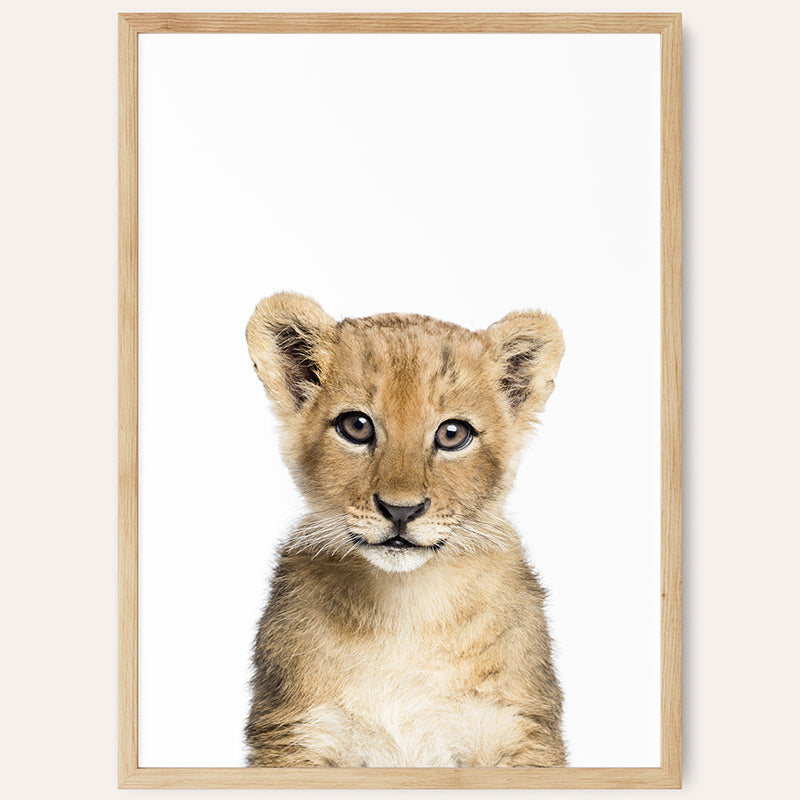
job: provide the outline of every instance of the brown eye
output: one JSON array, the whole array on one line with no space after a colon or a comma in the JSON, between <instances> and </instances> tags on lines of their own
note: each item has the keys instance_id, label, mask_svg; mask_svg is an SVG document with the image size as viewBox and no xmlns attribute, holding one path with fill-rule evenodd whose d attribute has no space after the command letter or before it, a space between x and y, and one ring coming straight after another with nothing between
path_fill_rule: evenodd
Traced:
<instances>
[{"instance_id":1,"label":"brown eye","mask_svg":"<svg viewBox=\"0 0 800 800\"><path fill-rule=\"evenodd\" d=\"M468 422L457 420L447 420L440 425L437 430L435 436L435 442L438 448L448 450L457 450L466 447L472 440L474 433L472 426Z\"/></svg>"},{"instance_id":2,"label":"brown eye","mask_svg":"<svg viewBox=\"0 0 800 800\"><path fill-rule=\"evenodd\" d=\"M339 416L335 423L336 430L342 437L356 444L366 444L370 442L374 439L374 427L371 419L366 415L360 412L348 412Z\"/></svg>"}]
</instances>

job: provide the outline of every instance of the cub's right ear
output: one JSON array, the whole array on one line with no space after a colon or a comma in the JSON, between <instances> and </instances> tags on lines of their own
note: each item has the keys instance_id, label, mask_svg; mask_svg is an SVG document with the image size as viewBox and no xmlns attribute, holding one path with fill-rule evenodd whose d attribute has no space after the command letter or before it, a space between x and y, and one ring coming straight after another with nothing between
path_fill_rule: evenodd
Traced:
<instances>
[{"instance_id":1,"label":"cub's right ear","mask_svg":"<svg viewBox=\"0 0 800 800\"><path fill-rule=\"evenodd\" d=\"M559 326L552 317L540 311L519 311L510 313L483 332L502 371L500 384L514 415L524 420L535 421L537 412L542 411L554 387L554 382L564 351L563 337Z\"/></svg>"},{"instance_id":2,"label":"cub's right ear","mask_svg":"<svg viewBox=\"0 0 800 800\"><path fill-rule=\"evenodd\" d=\"M248 323L246 334L249 352L257 373L278 411L285 416L293 414L316 393L321 382L321 375L328 362L335 321L324 312L320 305L310 298L295 293L281 292L260 301Z\"/></svg>"}]
</instances>

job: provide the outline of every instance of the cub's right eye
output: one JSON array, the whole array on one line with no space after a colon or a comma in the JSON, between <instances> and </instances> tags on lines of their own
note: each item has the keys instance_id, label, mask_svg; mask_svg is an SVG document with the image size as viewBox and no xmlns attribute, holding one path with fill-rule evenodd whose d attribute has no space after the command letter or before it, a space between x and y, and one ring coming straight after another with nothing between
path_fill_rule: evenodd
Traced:
<instances>
[{"instance_id":1,"label":"cub's right eye","mask_svg":"<svg viewBox=\"0 0 800 800\"><path fill-rule=\"evenodd\" d=\"M335 422L335 427L337 431L342 437L351 442L357 444L367 444L374 440L374 426L372 420L366 415L360 412L346 412L338 417Z\"/></svg>"}]
</instances>

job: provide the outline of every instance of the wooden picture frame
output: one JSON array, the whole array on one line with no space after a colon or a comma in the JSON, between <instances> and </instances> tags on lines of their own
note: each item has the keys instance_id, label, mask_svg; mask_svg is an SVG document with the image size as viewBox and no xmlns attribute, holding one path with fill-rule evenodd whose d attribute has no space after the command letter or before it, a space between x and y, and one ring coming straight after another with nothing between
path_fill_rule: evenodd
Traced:
<instances>
[{"instance_id":1,"label":"wooden picture frame","mask_svg":"<svg viewBox=\"0 0 800 800\"><path fill-rule=\"evenodd\" d=\"M449 788L679 788L681 784L681 15L671 14L119 14L119 688L119 728L118 779L120 788ZM147 33L292 33L317 33L653 33L661 37L661 669L661 766L652 768L475 769L276 769L242 768L140 768L138 756L138 394L138 34Z\"/></svg>"}]
</instances>

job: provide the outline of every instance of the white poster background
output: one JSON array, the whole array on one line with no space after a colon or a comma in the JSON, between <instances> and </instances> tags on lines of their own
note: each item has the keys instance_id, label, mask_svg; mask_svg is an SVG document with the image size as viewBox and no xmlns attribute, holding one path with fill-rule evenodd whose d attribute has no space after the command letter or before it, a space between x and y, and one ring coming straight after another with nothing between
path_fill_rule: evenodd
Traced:
<instances>
[{"instance_id":1,"label":"white poster background","mask_svg":"<svg viewBox=\"0 0 800 800\"><path fill-rule=\"evenodd\" d=\"M508 510L549 595L547 608L565 700L564 729L572 766L609 767L659 765L659 514L659 170L660 56L658 35L139 35L140 235L140 766L244 766L243 727L247 713L250 650L277 544L303 506L278 454L275 422L247 354L243 329L258 299L281 289L312 295L336 318L396 310L428 314L475 328L486 326L515 308L541 307L554 315L564 331L566 351L553 396L523 459Z\"/></svg>"}]
</instances>

